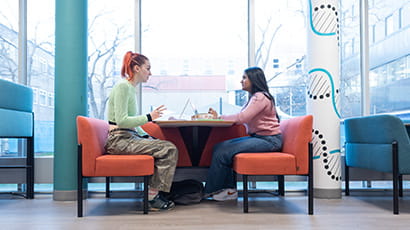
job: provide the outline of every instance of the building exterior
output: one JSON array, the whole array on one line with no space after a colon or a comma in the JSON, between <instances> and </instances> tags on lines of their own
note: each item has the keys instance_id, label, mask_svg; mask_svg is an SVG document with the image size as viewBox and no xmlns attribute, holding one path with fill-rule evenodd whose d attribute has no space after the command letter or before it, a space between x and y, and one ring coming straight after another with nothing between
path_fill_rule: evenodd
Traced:
<instances>
[{"instance_id":1,"label":"building exterior","mask_svg":"<svg viewBox=\"0 0 410 230\"><path fill-rule=\"evenodd\" d=\"M28 84L33 90L33 108L35 116L35 153L53 153L54 121L54 54L43 48L29 40L27 46L28 52L27 64L28 68ZM18 68L18 33L2 24L0 24L0 78L12 81L17 82ZM17 140L7 140L7 145L3 139L1 152L6 153L16 153L17 149Z\"/></svg>"}]
</instances>

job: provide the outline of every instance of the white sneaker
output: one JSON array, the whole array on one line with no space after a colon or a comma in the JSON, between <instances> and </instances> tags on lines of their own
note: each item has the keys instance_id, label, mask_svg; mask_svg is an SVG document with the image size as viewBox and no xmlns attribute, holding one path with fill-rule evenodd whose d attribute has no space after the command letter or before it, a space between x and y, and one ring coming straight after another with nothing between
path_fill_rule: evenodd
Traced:
<instances>
[{"instance_id":1,"label":"white sneaker","mask_svg":"<svg viewBox=\"0 0 410 230\"><path fill-rule=\"evenodd\" d=\"M217 193L212 196L213 199L217 201L223 201L232 200L236 200L238 197L238 193L236 189L228 188L229 189L224 189Z\"/></svg>"}]
</instances>

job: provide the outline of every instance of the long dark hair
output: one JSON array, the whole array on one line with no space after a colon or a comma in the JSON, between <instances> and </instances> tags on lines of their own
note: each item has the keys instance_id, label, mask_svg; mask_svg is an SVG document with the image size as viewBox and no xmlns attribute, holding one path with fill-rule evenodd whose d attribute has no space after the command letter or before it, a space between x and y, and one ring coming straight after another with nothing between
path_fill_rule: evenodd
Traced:
<instances>
[{"instance_id":1,"label":"long dark hair","mask_svg":"<svg viewBox=\"0 0 410 230\"><path fill-rule=\"evenodd\" d=\"M278 121L280 120L277 111L275 107L276 103L274 98L269 91L269 87L268 87L265 75L262 69L258 67L252 67L245 69L244 73L247 75L251 83L251 91L249 96L249 100L256 92L262 92L272 103L272 107L275 108L276 114Z\"/></svg>"}]
</instances>

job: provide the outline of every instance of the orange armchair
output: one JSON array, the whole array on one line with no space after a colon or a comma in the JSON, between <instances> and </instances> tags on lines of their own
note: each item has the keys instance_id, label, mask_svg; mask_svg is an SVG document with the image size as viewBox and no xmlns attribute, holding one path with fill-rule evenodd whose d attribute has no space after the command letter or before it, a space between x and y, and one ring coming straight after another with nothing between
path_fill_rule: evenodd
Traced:
<instances>
[{"instance_id":1,"label":"orange armchair","mask_svg":"<svg viewBox=\"0 0 410 230\"><path fill-rule=\"evenodd\" d=\"M144 181L143 210L144 214L148 214L148 182L150 175L152 175L154 171L154 161L153 157L146 155L105 155L104 146L108 135L109 127L108 123L102 120L81 116L77 116L77 123L78 147L78 178L77 201L77 211L78 217L83 217L83 178L92 177L106 177L106 197L109 197L109 177L116 176L144 176Z\"/></svg>"},{"instance_id":2,"label":"orange armchair","mask_svg":"<svg viewBox=\"0 0 410 230\"><path fill-rule=\"evenodd\" d=\"M311 216L313 213L313 171L312 146L311 142L312 138L312 134L313 116L311 115L304 116L293 118L281 122L281 128L283 140L283 145L282 152L250 153L243 153L237 154L234 158L233 169L237 174L242 174L243 182L243 210L246 214L248 211L248 188L247 184L248 180L248 175L278 175L279 194L284 196L284 175L304 175L308 177L308 212Z\"/></svg>"}]
</instances>

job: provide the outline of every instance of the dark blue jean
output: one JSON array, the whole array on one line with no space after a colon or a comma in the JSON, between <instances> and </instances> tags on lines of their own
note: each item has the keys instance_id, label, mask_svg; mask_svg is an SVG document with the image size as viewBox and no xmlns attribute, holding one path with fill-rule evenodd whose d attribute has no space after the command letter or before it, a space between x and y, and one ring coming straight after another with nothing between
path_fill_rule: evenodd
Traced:
<instances>
[{"instance_id":1,"label":"dark blue jean","mask_svg":"<svg viewBox=\"0 0 410 230\"><path fill-rule=\"evenodd\" d=\"M264 136L253 134L253 135L229 140L219 143L214 146L211 164L208 173L205 189L205 193L209 194L227 188L236 188L234 174L232 168L233 158L237 153L252 152L269 152L280 151L282 147L282 138L280 134L271 136Z\"/></svg>"}]
</instances>

